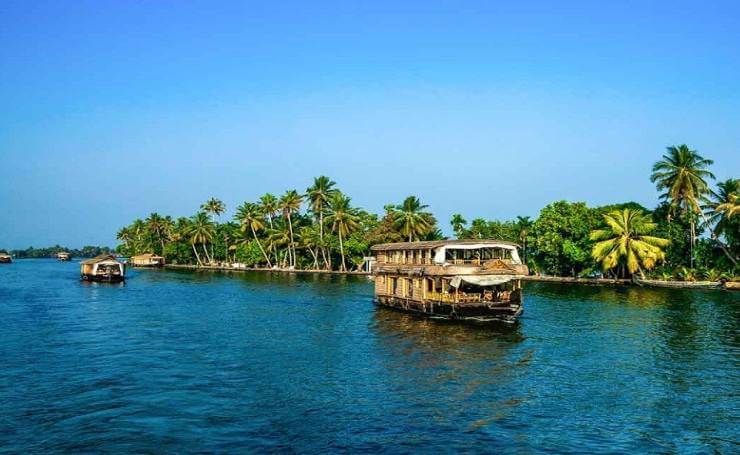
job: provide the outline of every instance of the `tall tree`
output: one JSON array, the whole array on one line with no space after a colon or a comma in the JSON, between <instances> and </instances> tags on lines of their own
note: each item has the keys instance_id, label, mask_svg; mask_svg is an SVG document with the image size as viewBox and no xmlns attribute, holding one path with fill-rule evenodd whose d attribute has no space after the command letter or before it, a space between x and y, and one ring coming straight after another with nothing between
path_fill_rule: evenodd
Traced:
<instances>
[{"instance_id":1,"label":"tall tree","mask_svg":"<svg viewBox=\"0 0 740 455\"><path fill-rule=\"evenodd\" d=\"M467 222L461 214L453 214L450 223L457 238L459 239L461 238Z\"/></svg>"},{"instance_id":2,"label":"tall tree","mask_svg":"<svg viewBox=\"0 0 740 455\"><path fill-rule=\"evenodd\" d=\"M696 240L696 216L701 214L701 202L709 191L707 179L714 179L714 175L707 169L714 161L704 158L686 145L667 147L667 152L660 161L656 162L652 168L651 181L655 183L657 188L661 192L661 198L667 200L674 212L679 209L685 216L689 217L690 227L690 261L692 268L694 261L694 252Z\"/></svg>"},{"instance_id":3,"label":"tall tree","mask_svg":"<svg viewBox=\"0 0 740 455\"><path fill-rule=\"evenodd\" d=\"M160 254L164 255L166 232L165 220L158 213L154 212L145 220L147 227L150 232L160 245Z\"/></svg>"},{"instance_id":4,"label":"tall tree","mask_svg":"<svg viewBox=\"0 0 740 455\"><path fill-rule=\"evenodd\" d=\"M189 238L198 262L200 266L202 262L196 248L196 244L200 244L209 263L213 263L213 258L209 256L207 245L212 242L215 235L215 228L213 223L205 212L200 212L192 217L188 227L187 234Z\"/></svg>"},{"instance_id":5,"label":"tall tree","mask_svg":"<svg viewBox=\"0 0 740 455\"><path fill-rule=\"evenodd\" d=\"M288 223L290 238L289 252L291 256L290 265L294 267L296 266L296 260L294 236L292 218L292 213L297 213L300 209L302 201L302 196L295 190L289 190L279 199L279 207Z\"/></svg>"},{"instance_id":6,"label":"tall tree","mask_svg":"<svg viewBox=\"0 0 740 455\"><path fill-rule=\"evenodd\" d=\"M130 243L132 239L132 233L128 227L120 228L117 234L117 239L123 242L126 250L126 255L130 254L130 250L131 248Z\"/></svg>"},{"instance_id":7,"label":"tall tree","mask_svg":"<svg viewBox=\"0 0 740 455\"><path fill-rule=\"evenodd\" d=\"M270 193L265 193L260 199L260 205L263 212L268 218L271 230L274 227L274 215L278 212L279 208L279 202L277 197Z\"/></svg>"},{"instance_id":8,"label":"tall tree","mask_svg":"<svg viewBox=\"0 0 740 455\"><path fill-rule=\"evenodd\" d=\"M217 226L218 224L216 218L217 217L224 213L226 208L224 203L220 200L213 197L201 205L201 210L207 213L211 214L212 223ZM211 243L211 262L214 258L213 243Z\"/></svg>"},{"instance_id":9,"label":"tall tree","mask_svg":"<svg viewBox=\"0 0 740 455\"><path fill-rule=\"evenodd\" d=\"M622 266L623 274L639 272L644 278L644 271L652 269L657 263L665 259L665 252L661 249L669 245L669 240L648 235L658 226L652 221L651 216L638 211L627 209L611 211L603 216L608 228L593 231L590 235L591 240L596 241L591 254L593 259L601 263L602 269L606 271Z\"/></svg>"},{"instance_id":10,"label":"tall tree","mask_svg":"<svg viewBox=\"0 0 740 455\"><path fill-rule=\"evenodd\" d=\"M315 269L319 269L318 255L320 250L323 246L323 239L316 225L314 225L301 227L298 233L300 246L311 254L313 267Z\"/></svg>"},{"instance_id":11,"label":"tall tree","mask_svg":"<svg viewBox=\"0 0 740 455\"><path fill-rule=\"evenodd\" d=\"M290 258L290 247L291 239L290 232L287 227L287 223L279 223L275 229L269 229L267 239L270 248L276 252L277 265L284 268L288 265ZM280 259L280 249L285 246L285 250L282 255L283 259Z\"/></svg>"},{"instance_id":12,"label":"tall tree","mask_svg":"<svg viewBox=\"0 0 740 455\"><path fill-rule=\"evenodd\" d=\"M224 203L220 200L212 197L207 201L201 205L201 210L208 214L211 214L213 223L216 223L215 217L219 216L224 213L226 208Z\"/></svg>"},{"instance_id":13,"label":"tall tree","mask_svg":"<svg viewBox=\"0 0 740 455\"><path fill-rule=\"evenodd\" d=\"M517 216L516 225L518 232L518 239L522 246L523 258L524 263L526 264L527 256L527 237L529 233L532 228L534 223L529 216Z\"/></svg>"},{"instance_id":14,"label":"tall tree","mask_svg":"<svg viewBox=\"0 0 740 455\"><path fill-rule=\"evenodd\" d=\"M730 179L717 183L717 191L711 191L706 203L703 207L706 221L712 233L712 237L716 240L725 255L729 258L733 265L737 266L737 244L740 243L740 220L737 216L740 212L740 180L736 179ZM724 236L734 251L730 252L727 247L721 240L720 236Z\"/></svg>"},{"instance_id":15,"label":"tall tree","mask_svg":"<svg viewBox=\"0 0 740 455\"><path fill-rule=\"evenodd\" d=\"M265 193L260 199L260 205L261 209L268 219L270 228L271 230L275 229L274 224L274 219L275 215L279 210L279 202L277 197L270 193ZM277 249L273 249L271 244L268 244L268 249L272 251L274 255L276 263L279 262L278 253Z\"/></svg>"},{"instance_id":16,"label":"tall tree","mask_svg":"<svg viewBox=\"0 0 740 455\"><path fill-rule=\"evenodd\" d=\"M240 224L240 228L244 233L247 229L251 230L252 235L264 257L267 263L268 267L272 267L271 262L260 241L256 232L264 228L264 224L263 213L259 205L254 203L245 202L245 203L238 207L235 218Z\"/></svg>"},{"instance_id":17,"label":"tall tree","mask_svg":"<svg viewBox=\"0 0 740 455\"><path fill-rule=\"evenodd\" d=\"M407 238L409 242L416 240L433 229L432 214L423 210L429 206L421 204L420 200L414 196L408 196L401 205L397 206L397 210L394 214L394 223L396 228Z\"/></svg>"},{"instance_id":18,"label":"tall tree","mask_svg":"<svg viewBox=\"0 0 740 455\"><path fill-rule=\"evenodd\" d=\"M341 259L341 271L347 271L346 265L344 247L344 239L359 227L359 218L355 209L350 206L351 199L338 191L330 198L327 215L327 222L332 225L332 230L338 234Z\"/></svg>"},{"instance_id":19,"label":"tall tree","mask_svg":"<svg viewBox=\"0 0 740 455\"><path fill-rule=\"evenodd\" d=\"M307 188L306 195L311 210L316 217L319 225L319 231L321 243L323 243L324 235L324 213L330 199L337 191L334 187L336 183L326 176L320 176L315 178L312 186ZM326 252L323 248L321 249L325 267L329 269L329 263L326 256Z\"/></svg>"}]
</instances>

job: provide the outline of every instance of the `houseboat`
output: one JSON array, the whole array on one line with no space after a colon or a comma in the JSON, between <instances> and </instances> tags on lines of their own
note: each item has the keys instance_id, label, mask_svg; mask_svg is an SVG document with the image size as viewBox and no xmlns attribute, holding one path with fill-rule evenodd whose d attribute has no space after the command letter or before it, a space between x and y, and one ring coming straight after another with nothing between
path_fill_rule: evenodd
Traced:
<instances>
[{"instance_id":1,"label":"houseboat","mask_svg":"<svg viewBox=\"0 0 740 455\"><path fill-rule=\"evenodd\" d=\"M147 253L139 255L133 256L129 259L128 263L135 267L160 267L164 266L165 262L165 258L161 256L156 255L152 253Z\"/></svg>"},{"instance_id":2,"label":"houseboat","mask_svg":"<svg viewBox=\"0 0 740 455\"><path fill-rule=\"evenodd\" d=\"M91 259L86 260L81 262L81 279L84 281L94 281L119 282L124 280L125 272L124 264L116 260L115 256L108 254L103 254Z\"/></svg>"},{"instance_id":3,"label":"houseboat","mask_svg":"<svg viewBox=\"0 0 740 455\"><path fill-rule=\"evenodd\" d=\"M71 260L71 256L70 253L64 251L56 253L56 256L59 261L69 261Z\"/></svg>"},{"instance_id":4,"label":"houseboat","mask_svg":"<svg viewBox=\"0 0 740 455\"><path fill-rule=\"evenodd\" d=\"M522 312L522 298L521 279L528 274L528 268L521 262L516 244L497 240L444 240L401 243L378 244L371 248L376 258L375 269L375 299L377 304L436 318L484 323L495 321L513 322Z\"/></svg>"},{"instance_id":5,"label":"houseboat","mask_svg":"<svg viewBox=\"0 0 740 455\"><path fill-rule=\"evenodd\" d=\"M12 258L9 254L5 253L0 253L0 263L10 263L12 262Z\"/></svg>"}]
</instances>

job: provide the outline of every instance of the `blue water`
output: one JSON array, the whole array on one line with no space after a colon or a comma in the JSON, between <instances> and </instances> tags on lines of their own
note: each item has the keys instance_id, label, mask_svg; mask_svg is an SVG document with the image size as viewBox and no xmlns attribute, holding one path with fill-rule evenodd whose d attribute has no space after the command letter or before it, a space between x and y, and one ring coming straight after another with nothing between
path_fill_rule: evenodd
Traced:
<instances>
[{"instance_id":1,"label":"blue water","mask_svg":"<svg viewBox=\"0 0 740 455\"><path fill-rule=\"evenodd\" d=\"M0 450L10 452L296 452L533 452L739 452L740 393L739 345L740 293L526 284L525 313L518 325L483 329L423 320L372 306L372 286L366 278L134 270L124 286L78 282L78 264L41 260L20 260L0 268Z\"/></svg>"}]
</instances>

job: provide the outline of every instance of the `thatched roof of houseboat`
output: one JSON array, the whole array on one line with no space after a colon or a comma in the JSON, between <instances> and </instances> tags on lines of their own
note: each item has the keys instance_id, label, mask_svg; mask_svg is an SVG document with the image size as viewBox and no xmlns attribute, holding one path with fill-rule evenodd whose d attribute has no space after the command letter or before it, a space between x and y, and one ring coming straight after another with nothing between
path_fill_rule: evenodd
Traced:
<instances>
[{"instance_id":1,"label":"thatched roof of houseboat","mask_svg":"<svg viewBox=\"0 0 740 455\"><path fill-rule=\"evenodd\" d=\"M9 254L2 252L0 252L0 257L12 257Z\"/></svg>"},{"instance_id":2,"label":"thatched roof of houseboat","mask_svg":"<svg viewBox=\"0 0 740 455\"><path fill-rule=\"evenodd\" d=\"M449 247L471 245L488 245L492 246L500 245L504 245L516 247L520 247L517 243L500 240L488 239L471 239L469 240L447 240L408 242L390 243L378 244L371 247L371 251L417 250L421 249L426 250L433 249L444 246Z\"/></svg>"},{"instance_id":3,"label":"thatched roof of houseboat","mask_svg":"<svg viewBox=\"0 0 740 455\"><path fill-rule=\"evenodd\" d=\"M95 257L81 262L81 264L88 265L90 265L106 261L117 261L116 257L114 255L110 254L102 254L100 255Z\"/></svg>"}]
</instances>

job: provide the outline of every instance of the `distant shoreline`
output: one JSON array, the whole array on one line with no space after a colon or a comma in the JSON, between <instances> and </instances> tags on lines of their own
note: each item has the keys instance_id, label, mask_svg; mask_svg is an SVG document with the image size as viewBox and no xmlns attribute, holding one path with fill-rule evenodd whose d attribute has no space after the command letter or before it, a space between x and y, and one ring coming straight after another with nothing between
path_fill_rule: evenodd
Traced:
<instances>
[{"instance_id":1,"label":"distant shoreline","mask_svg":"<svg viewBox=\"0 0 740 455\"><path fill-rule=\"evenodd\" d=\"M255 268L251 267L247 268L237 268L218 266L200 266L188 264L167 264L163 267L170 269L201 270L222 271L242 271L247 272L251 271L262 272L290 273L311 274L345 275L369 276L374 275L370 272L358 271L342 271L332 270L310 269L297 269L275 268Z\"/></svg>"}]
</instances>

